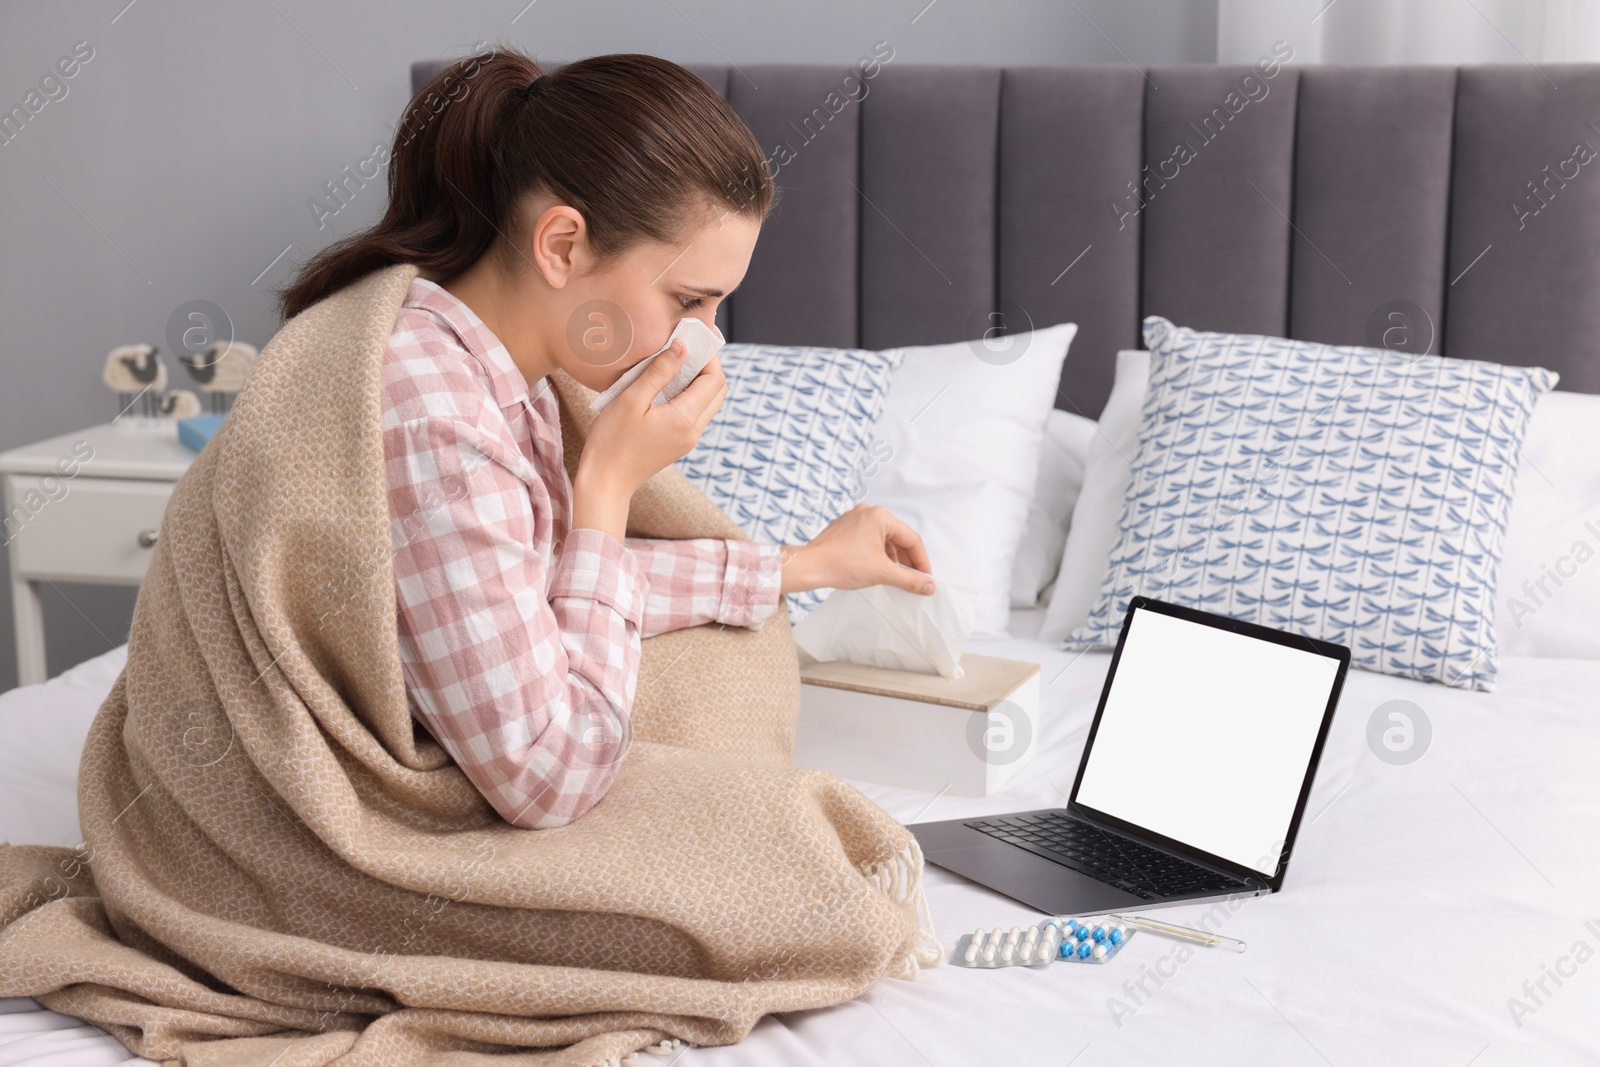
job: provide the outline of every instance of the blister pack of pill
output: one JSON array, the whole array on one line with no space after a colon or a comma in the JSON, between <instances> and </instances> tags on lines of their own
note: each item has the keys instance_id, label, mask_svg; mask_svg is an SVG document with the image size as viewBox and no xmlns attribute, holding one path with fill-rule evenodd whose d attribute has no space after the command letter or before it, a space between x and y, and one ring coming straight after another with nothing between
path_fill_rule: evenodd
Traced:
<instances>
[{"instance_id":1,"label":"blister pack of pill","mask_svg":"<svg viewBox=\"0 0 1600 1067\"><path fill-rule=\"evenodd\" d=\"M958 966L981 968L1046 965L1057 962L1069 962L1102 964L1112 959L1134 935L1135 931L1106 919L1053 918L1027 928L980 928L959 938L950 962Z\"/></svg>"}]
</instances>

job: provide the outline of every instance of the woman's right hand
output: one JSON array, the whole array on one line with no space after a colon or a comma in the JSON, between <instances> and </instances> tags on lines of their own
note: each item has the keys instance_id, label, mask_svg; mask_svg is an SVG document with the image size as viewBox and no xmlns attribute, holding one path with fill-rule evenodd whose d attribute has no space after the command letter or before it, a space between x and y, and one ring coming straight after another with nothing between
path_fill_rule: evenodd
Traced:
<instances>
[{"instance_id":1,"label":"woman's right hand","mask_svg":"<svg viewBox=\"0 0 1600 1067\"><path fill-rule=\"evenodd\" d=\"M679 370L686 352L685 342L678 340L598 414L588 433L574 480L574 526L603 529L621 541L625 527L628 504L634 492L659 471L689 453L726 397L728 389L719 359L714 357L684 391L667 403L656 405L652 400Z\"/></svg>"}]
</instances>

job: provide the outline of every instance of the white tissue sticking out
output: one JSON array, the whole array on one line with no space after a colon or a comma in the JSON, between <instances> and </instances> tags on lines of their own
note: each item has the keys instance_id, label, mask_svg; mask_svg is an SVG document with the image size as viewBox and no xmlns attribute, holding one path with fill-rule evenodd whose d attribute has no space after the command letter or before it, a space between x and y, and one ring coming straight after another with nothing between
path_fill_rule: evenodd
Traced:
<instances>
[{"instance_id":1,"label":"white tissue sticking out","mask_svg":"<svg viewBox=\"0 0 1600 1067\"><path fill-rule=\"evenodd\" d=\"M683 339L687 350L683 364L671 380L652 400L655 405L666 403L684 390L725 343L724 337L714 325L708 326L699 318L689 317L681 320L661 349L632 367L591 403L591 411L599 412L639 377L654 360L669 348L674 340Z\"/></svg>"},{"instance_id":2,"label":"white tissue sticking out","mask_svg":"<svg viewBox=\"0 0 1600 1067\"><path fill-rule=\"evenodd\" d=\"M933 595L912 593L892 586L875 585L857 590L837 588L792 631L795 642L818 661L843 661L944 676L953 680L965 676L959 661L973 626L973 591L938 580Z\"/></svg>"}]
</instances>

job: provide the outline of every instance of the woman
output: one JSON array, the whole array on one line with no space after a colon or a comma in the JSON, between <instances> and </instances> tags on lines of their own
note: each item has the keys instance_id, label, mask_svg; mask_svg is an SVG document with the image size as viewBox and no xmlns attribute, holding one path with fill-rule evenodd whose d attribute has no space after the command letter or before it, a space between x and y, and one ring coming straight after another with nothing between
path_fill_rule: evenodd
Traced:
<instances>
[{"instance_id":1,"label":"woman","mask_svg":"<svg viewBox=\"0 0 1600 1067\"><path fill-rule=\"evenodd\" d=\"M858 505L803 546L706 539L668 541L625 536L630 498L643 482L690 451L728 392L716 358L668 405L651 403L684 357L681 340L598 415L571 479L567 478L555 395L546 377L559 368L590 389L603 390L664 344L684 315L712 323L719 303L740 284L776 190L749 128L705 82L674 63L644 55L595 56L546 75L523 53L499 50L454 64L418 95L392 149L388 209L378 225L335 244L307 264L281 297L285 319L376 269L404 261L420 268L390 340L383 367L384 443L394 535L400 649L412 711L507 821L527 829L560 826L583 815L606 793L627 746L643 636L708 623L759 628L778 609L782 593L884 584L931 594L928 559L918 535L882 508Z\"/></svg>"}]
</instances>

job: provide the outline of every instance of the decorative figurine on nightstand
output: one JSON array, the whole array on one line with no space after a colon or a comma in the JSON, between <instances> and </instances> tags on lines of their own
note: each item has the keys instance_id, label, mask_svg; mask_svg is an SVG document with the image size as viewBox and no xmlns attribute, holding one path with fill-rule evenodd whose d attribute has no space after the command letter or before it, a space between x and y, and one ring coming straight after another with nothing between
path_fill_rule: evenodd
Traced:
<instances>
[{"instance_id":1,"label":"decorative figurine on nightstand","mask_svg":"<svg viewBox=\"0 0 1600 1067\"><path fill-rule=\"evenodd\" d=\"M200 415L202 410L200 400L193 391L185 389L177 389L163 393L159 399L160 413L162 418L170 420L182 420Z\"/></svg>"},{"instance_id":2,"label":"decorative figurine on nightstand","mask_svg":"<svg viewBox=\"0 0 1600 1067\"><path fill-rule=\"evenodd\" d=\"M216 344L199 353L180 353L178 357L205 396L205 407L208 414L223 416L231 405L233 396L241 389L258 356L258 350L253 346L237 340Z\"/></svg>"},{"instance_id":3,"label":"decorative figurine on nightstand","mask_svg":"<svg viewBox=\"0 0 1600 1067\"><path fill-rule=\"evenodd\" d=\"M158 412L158 397L166 385L167 377L164 365L159 359L157 347L149 344L134 344L115 347L107 356L102 376L105 386L117 393L120 407L119 418L138 401L141 405L141 415L154 418Z\"/></svg>"}]
</instances>

